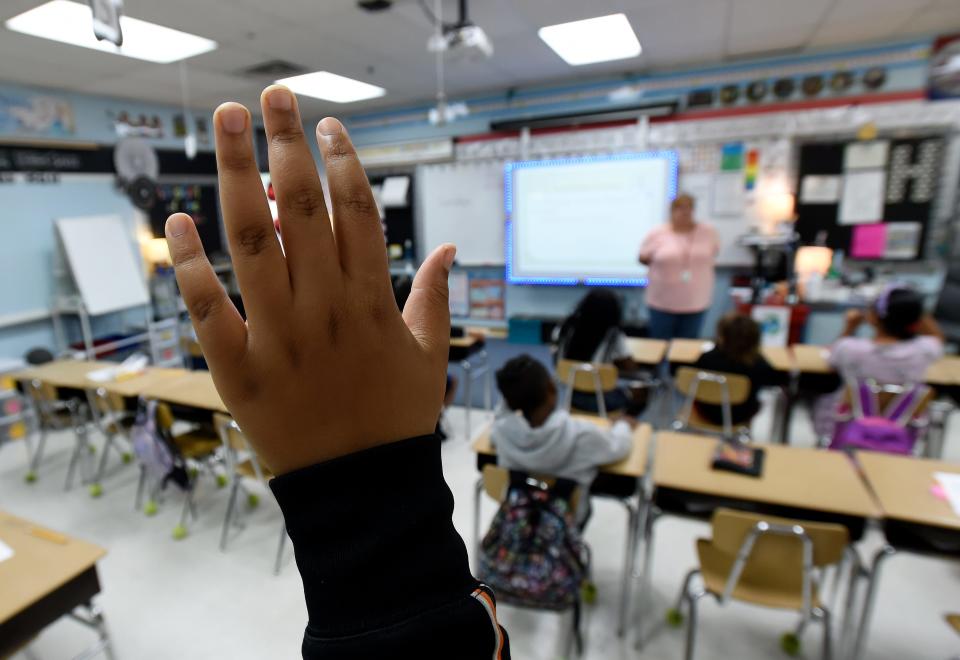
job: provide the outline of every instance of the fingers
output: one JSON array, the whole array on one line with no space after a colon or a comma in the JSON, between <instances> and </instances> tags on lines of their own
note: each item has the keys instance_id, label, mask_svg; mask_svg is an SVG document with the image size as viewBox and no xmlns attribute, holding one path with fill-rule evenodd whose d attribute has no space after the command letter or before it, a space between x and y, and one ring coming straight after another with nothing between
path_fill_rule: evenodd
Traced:
<instances>
[{"instance_id":1,"label":"fingers","mask_svg":"<svg viewBox=\"0 0 960 660\"><path fill-rule=\"evenodd\" d=\"M245 305L247 315L252 325L267 324L271 321L283 323L290 297L290 282L285 260L275 233L263 186L254 160L249 113L242 105L235 103L224 103L214 112L214 123L216 134L216 149L221 205L234 269Z\"/></svg>"},{"instance_id":2,"label":"fingers","mask_svg":"<svg viewBox=\"0 0 960 660\"><path fill-rule=\"evenodd\" d=\"M388 271L385 243L378 211L367 178L345 129L338 120L329 117L322 120L317 127L317 139L325 164L333 211L333 225L341 266L344 272L352 276L362 275L384 282Z\"/></svg>"},{"instance_id":3,"label":"fingers","mask_svg":"<svg viewBox=\"0 0 960 660\"><path fill-rule=\"evenodd\" d=\"M289 89L280 85L272 85L264 90L261 100L265 129L269 144L269 165L283 231L284 247L294 291L329 283L331 277L339 277L340 269L325 201L315 162L305 138L295 96Z\"/></svg>"},{"instance_id":4,"label":"fingers","mask_svg":"<svg viewBox=\"0 0 960 660\"><path fill-rule=\"evenodd\" d=\"M423 349L436 358L446 360L448 355L450 324L448 285L449 272L456 254L456 247L450 244L444 244L435 249L422 264L413 281L411 292L403 311L403 318L411 332Z\"/></svg>"},{"instance_id":5,"label":"fingers","mask_svg":"<svg viewBox=\"0 0 960 660\"><path fill-rule=\"evenodd\" d=\"M214 370L227 369L241 358L246 348L246 327L240 315L226 294L206 257L193 221L187 214L178 213L169 217L166 224L166 237L176 273L177 281L206 358Z\"/></svg>"}]
</instances>

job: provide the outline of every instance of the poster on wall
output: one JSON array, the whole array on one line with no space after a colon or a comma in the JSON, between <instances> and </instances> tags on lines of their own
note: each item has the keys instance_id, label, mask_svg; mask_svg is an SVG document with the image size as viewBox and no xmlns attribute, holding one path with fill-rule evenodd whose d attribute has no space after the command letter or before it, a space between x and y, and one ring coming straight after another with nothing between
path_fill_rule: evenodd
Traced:
<instances>
[{"instance_id":1,"label":"poster on wall","mask_svg":"<svg viewBox=\"0 0 960 660\"><path fill-rule=\"evenodd\" d=\"M756 305L751 308L751 317L759 325L761 333L761 347L785 347L788 343L790 324L790 308L783 306L772 306Z\"/></svg>"},{"instance_id":2,"label":"poster on wall","mask_svg":"<svg viewBox=\"0 0 960 660\"><path fill-rule=\"evenodd\" d=\"M469 317L479 319L501 320L505 318L505 280L498 278L470 278L469 282L470 290L470 302Z\"/></svg>"},{"instance_id":3,"label":"poster on wall","mask_svg":"<svg viewBox=\"0 0 960 660\"><path fill-rule=\"evenodd\" d=\"M69 102L59 97L41 94L1 91L0 96L0 133L9 134L25 134L49 137L63 137L73 135L76 129L73 108Z\"/></svg>"},{"instance_id":4,"label":"poster on wall","mask_svg":"<svg viewBox=\"0 0 960 660\"><path fill-rule=\"evenodd\" d=\"M839 224L846 225L877 222L883 219L886 175L885 170L863 170L846 173L843 183L839 214Z\"/></svg>"},{"instance_id":5,"label":"poster on wall","mask_svg":"<svg viewBox=\"0 0 960 660\"><path fill-rule=\"evenodd\" d=\"M960 98L960 34L953 34L939 37L934 41L929 62L928 95L932 100Z\"/></svg>"}]
</instances>

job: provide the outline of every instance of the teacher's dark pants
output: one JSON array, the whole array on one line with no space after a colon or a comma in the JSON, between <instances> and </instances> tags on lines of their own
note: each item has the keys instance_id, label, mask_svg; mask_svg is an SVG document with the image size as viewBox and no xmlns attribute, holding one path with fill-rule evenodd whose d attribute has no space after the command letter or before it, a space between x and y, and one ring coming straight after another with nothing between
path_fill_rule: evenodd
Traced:
<instances>
[{"instance_id":1,"label":"teacher's dark pants","mask_svg":"<svg viewBox=\"0 0 960 660\"><path fill-rule=\"evenodd\" d=\"M692 313L675 313L663 311L648 307L649 315L649 333L652 338L667 340L676 338L689 339L698 339L700 335L706 310Z\"/></svg>"}]
</instances>

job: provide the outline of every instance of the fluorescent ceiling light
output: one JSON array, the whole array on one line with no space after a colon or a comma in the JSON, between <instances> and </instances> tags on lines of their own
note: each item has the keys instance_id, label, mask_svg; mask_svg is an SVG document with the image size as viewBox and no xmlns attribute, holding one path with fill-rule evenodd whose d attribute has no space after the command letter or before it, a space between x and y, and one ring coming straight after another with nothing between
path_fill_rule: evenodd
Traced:
<instances>
[{"instance_id":1,"label":"fluorescent ceiling light","mask_svg":"<svg viewBox=\"0 0 960 660\"><path fill-rule=\"evenodd\" d=\"M574 66L635 57L641 53L641 45L626 16L622 13L543 27L538 30L539 37L565 61Z\"/></svg>"},{"instance_id":2,"label":"fluorescent ceiling light","mask_svg":"<svg viewBox=\"0 0 960 660\"><path fill-rule=\"evenodd\" d=\"M96 50L159 63L168 63L184 59L216 49L217 42L202 37L126 16L119 18L123 35L123 45L119 48L107 41L98 41L93 32L91 8L87 5L65 0L52 0L44 4L7 20L4 26L13 31Z\"/></svg>"},{"instance_id":3,"label":"fluorescent ceiling light","mask_svg":"<svg viewBox=\"0 0 960 660\"><path fill-rule=\"evenodd\" d=\"M298 94L339 103L347 103L379 97L386 94L386 90L380 87L325 71L321 71L285 78L275 82L285 85Z\"/></svg>"}]
</instances>

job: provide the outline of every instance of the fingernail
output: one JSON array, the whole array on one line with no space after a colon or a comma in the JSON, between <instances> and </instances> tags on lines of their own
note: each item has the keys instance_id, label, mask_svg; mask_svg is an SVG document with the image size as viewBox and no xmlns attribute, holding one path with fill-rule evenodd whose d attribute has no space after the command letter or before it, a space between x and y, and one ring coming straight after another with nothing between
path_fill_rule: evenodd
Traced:
<instances>
[{"instance_id":1,"label":"fingernail","mask_svg":"<svg viewBox=\"0 0 960 660\"><path fill-rule=\"evenodd\" d=\"M166 223L165 230L168 237L175 238L184 234L188 228L188 222L192 222L188 216L181 214L177 214L169 217Z\"/></svg>"},{"instance_id":2,"label":"fingernail","mask_svg":"<svg viewBox=\"0 0 960 660\"><path fill-rule=\"evenodd\" d=\"M246 122L246 113L242 106L235 104L228 104L221 107L218 112L220 123L224 131L228 133L237 134L241 133L245 130Z\"/></svg>"},{"instance_id":3,"label":"fingernail","mask_svg":"<svg viewBox=\"0 0 960 660\"><path fill-rule=\"evenodd\" d=\"M320 121L318 125L318 133L324 136L329 137L337 134L342 131L342 125L338 120L332 117L327 117Z\"/></svg>"},{"instance_id":4,"label":"fingernail","mask_svg":"<svg viewBox=\"0 0 960 660\"><path fill-rule=\"evenodd\" d=\"M444 255L443 260L443 264L446 270L450 271L456 256L457 250L456 246L450 245L447 249Z\"/></svg>"},{"instance_id":5,"label":"fingernail","mask_svg":"<svg viewBox=\"0 0 960 660\"><path fill-rule=\"evenodd\" d=\"M270 91L267 98L268 104L271 109L286 111L290 110L292 107L292 94L288 89L280 87Z\"/></svg>"}]
</instances>

